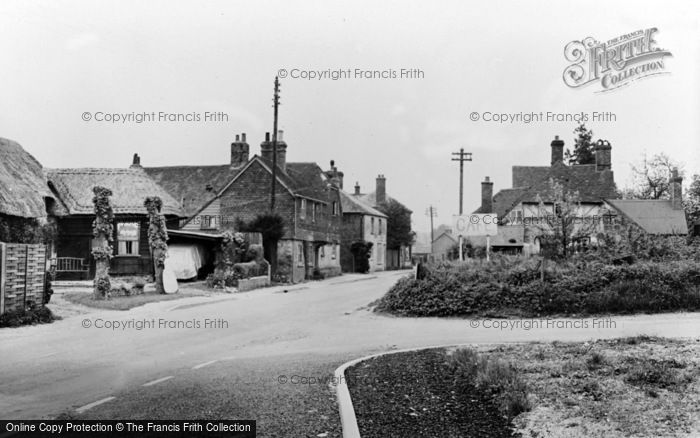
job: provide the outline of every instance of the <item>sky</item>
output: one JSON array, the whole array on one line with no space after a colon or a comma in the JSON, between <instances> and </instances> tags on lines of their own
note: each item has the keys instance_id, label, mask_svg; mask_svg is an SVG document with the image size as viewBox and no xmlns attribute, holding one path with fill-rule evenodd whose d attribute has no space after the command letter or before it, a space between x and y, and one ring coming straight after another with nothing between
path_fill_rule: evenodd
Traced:
<instances>
[{"instance_id":1,"label":"sky","mask_svg":"<svg viewBox=\"0 0 700 438\"><path fill-rule=\"evenodd\" d=\"M681 163L686 177L700 172L700 3L692 1L563 2L547 1L352 1L206 1L4 1L0 2L0 97L0 136L17 141L46 167L127 167L137 152L144 166L226 164L230 159L229 146L236 134L246 133L253 154L273 125L272 93L275 75L282 75L278 128L284 130L288 161L316 162L326 170L331 159L345 174L345 189L351 192L356 181L365 193L373 190L378 173L387 177L387 192L413 210L414 230L429 231L428 206L436 207L436 223L450 223L459 206L459 167L450 155L463 147L474 159L464 165L464 212L469 213L480 205L480 182L489 175L495 191L510 187L512 165L549 165L550 143L556 134L572 147L577 115L607 114L608 120L588 120L595 137L610 141L616 182L620 189L630 185L630 165L662 151ZM601 42L653 27L655 46L671 53L662 58L663 72L604 93L600 82L574 88L565 85L562 72L572 63L564 56L567 44L589 37ZM492 114L548 113L561 114L564 120L494 122ZM156 120L136 122L138 114L154 115ZM329 77L340 71L350 73L336 80ZM112 113L132 119L111 121ZM170 121L168 114L180 114L180 121Z\"/></svg>"}]
</instances>

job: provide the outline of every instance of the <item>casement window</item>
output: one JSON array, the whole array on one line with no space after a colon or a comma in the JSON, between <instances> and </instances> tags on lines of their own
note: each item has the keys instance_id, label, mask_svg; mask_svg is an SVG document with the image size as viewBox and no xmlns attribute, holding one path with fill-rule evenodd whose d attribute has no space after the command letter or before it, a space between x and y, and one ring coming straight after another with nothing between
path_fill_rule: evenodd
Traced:
<instances>
[{"instance_id":1,"label":"casement window","mask_svg":"<svg viewBox=\"0 0 700 438\"><path fill-rule=\"evenodd\" d=\"M132 255L137 257L139 254L139 247L140 225L138 222L121 222L117 224L117 255L128 256Z\"/></svg>"},{"instance_id":2,"label":"casement window","mask_svg":"<svg viewBox=\"0 0 700 438\"><path fill-rule=\"evenodd\" d=\"M370 234L373 235L375 234L375 219L376 218L372 217L370 223L371 224L370 229Z\"/></svg>"},{"instance_id":3,"label":"casement window","mask_svg":"<svg viewBox=\"0 0 700 438\"><path fill-rule=\"evenodd\" d=\"M311 207L311 218L312 222L316 222L317 204L314 202L312 202Z\"/></svg>"},{"instance_id":4,"label":"casement window","mask_svg":"<svg viewBox=\"0 0 700 438\"><path fill-rule=\"evenodd\" d=\"M332 205L332 215L335 216L339 215L339 207L338 202L333 202Z\"/></svg>"},{"instance_id":5,"label":"casement window","mask_svg":"<svg viewBox=\"0 0 700 438\"><path fill-rule=\"evenodd\" d=\"M300 199L300 208L299 215L301 219L305 219L306 215L306 211L307 205L306 199L302 199L304 198Z\"/></svg>"},{"instance_id":6,"label":"casement window","mask_svg":"<svg viewBox=\"0 0 700 438\"><path fill-rule=\"evenodd\" d=\"M512 210L508 215L507 220L507 224L510 225L522 225L523 223L523 211L521 210Z\"/></svg>"},{"instance_id":7,"label":"casement window","mask_svg":"<svg viewBox=\"0 0 700 438\"><path fill-rule=\"evenodd\" d=\"M381 235L382 235L382 233L383 223L381 217L378 221L378 234Z\"/></svg>"}]
</instances>

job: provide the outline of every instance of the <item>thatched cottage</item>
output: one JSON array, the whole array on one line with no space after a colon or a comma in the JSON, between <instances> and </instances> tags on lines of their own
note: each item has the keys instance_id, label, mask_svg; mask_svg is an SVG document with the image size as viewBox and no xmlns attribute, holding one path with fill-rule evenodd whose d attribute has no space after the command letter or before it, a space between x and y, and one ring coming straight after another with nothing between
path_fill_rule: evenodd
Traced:
<instances>
[{"instance_id":1,"label":"thatched cottage","mask_svg":"<svg viewBox=\"0 0 700 438\"><path fill-rule=\"evenodd\" d=\"M48 218L53 212L56 206L55 197L47 187L41 164L17 143L11 140L0 137L0 241L27 243L34 243L40 240L40 227L46 223Z\"/></svg>"},{"instance_id":2,"label":"thatched cottage","mask_svg":"<svg viewBox=\"0 0 700 438\"><path fill-rule=\"evenodd\" d=\"M65 209L57 212L58 234L57 257L71 257L83 259L89 266L87 277L91 279L94 275L94 261L92 257L94 208L92 187L99 186L109 188L113 194L110 199L115 215L113 248L114 256L111 262L110 273L117 275L147 275L152 273L153 268L147 234L148 228L148 217L143 203L148 196L159 196L163 202L162 212L165 216L169 227L176 228L179 220L184 214L179 203L148 176L136 161L130 168L97 168L45 169L49 187Z\"/></svg>"}]
</instances>

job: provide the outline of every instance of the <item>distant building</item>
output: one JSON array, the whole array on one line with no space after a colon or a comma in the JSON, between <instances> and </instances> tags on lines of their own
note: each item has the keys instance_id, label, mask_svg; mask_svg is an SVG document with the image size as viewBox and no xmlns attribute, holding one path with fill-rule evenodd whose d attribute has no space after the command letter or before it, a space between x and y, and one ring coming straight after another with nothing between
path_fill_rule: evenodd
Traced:
<instances>
[{"instance_id":1,"label":"distant building","mask_svg":"<svg viewBox=\"0 0 700 438\"><path fill-rule=\"evenodd\" d=\"M449 231L444 231L433 241L432 246L431 261L439 262L442 261L448 261L453 259L452 253L455 246L458 245L458 241Z\"/></svg>"},{"instance_id":2,"label":"distant building","mask_svg":"<svg viewBox=\"0 0 700 438\"><path fill-rule=\"evenodd\" d=\"M355 192L351 195L356 199L361 200L364 204L369 205L376 209L381 210L382 205L389 201L397 202L406 209L409 223L412 211L396 200L387 194L386 187L386 179L384 175L379 175L376 179L376 188L374 192L365 194L361 193L359 182L355 184ZM385 252L385 269L399 269L411 267L412 263L411 256L411 247L402 245L400 248L391 248L387 247Z\"/></svg>"},{"instance_id":3,"label":"distant building","mask_svg":"<svg viewBox=\"0 0 700 438\"><path fill-rule=\"evenodd\" d=\"M356 242L368 242L372 244L371 255L369 261L369 272L385 270L386 254L387 216L358 198L351 195L341 190L340 195L343 216L341 238L341 264L344 272L356 272L356 264L351 248L352 244Z\"/></svg>"}]
</instances>

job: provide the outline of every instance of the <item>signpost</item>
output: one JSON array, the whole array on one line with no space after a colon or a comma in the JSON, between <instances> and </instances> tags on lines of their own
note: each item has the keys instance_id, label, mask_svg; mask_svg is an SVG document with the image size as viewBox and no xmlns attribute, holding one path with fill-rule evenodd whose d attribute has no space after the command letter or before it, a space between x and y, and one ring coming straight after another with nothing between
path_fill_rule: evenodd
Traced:
<instances>
[{"instance_id":1,"label":"signpost","mask_svg":"<svg viewBox=\"0 0 700 438\"><path fill-rule=\"evenodd\" d=\"M463 261L462 246L461 248L462 237L475 237L486 236L486 251L487 261L490 260L489 251L490 253L490 236L497 235L497 226L498 218L495 213L489 213L485 214L453 215L453 232L459 236L460 246L460 260Z\"/></svg>"}]
</instances>

